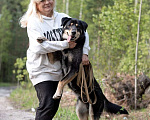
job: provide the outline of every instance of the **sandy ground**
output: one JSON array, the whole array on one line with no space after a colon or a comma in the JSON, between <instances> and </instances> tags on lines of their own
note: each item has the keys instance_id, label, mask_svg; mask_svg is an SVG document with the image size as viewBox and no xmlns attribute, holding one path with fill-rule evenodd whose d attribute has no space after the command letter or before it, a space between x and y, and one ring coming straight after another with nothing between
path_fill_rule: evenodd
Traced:
<instances>
[{"instance_id":1,"label":"sandy ground","mask_svg":"<svg viewBox=\"0 0 150 120\"><path fill-rule=\"evenodd\" d=\"M34 120L34 114L36 113L33 113L21 110L14 108L12 104L9 100L8 98L12 90L16 88L14 87L0 87L0 120Z\"/></svg>"}]
</instances>

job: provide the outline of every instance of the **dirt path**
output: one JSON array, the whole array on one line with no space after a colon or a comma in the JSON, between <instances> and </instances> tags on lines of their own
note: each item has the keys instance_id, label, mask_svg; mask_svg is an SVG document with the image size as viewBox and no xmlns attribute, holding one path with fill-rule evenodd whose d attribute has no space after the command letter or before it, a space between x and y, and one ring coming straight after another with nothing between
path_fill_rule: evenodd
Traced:
<instances>
[{"instance_id":1,"label":"dirt path","mask_svg":"<svg viewBox=\"0 0 150 120\"><path fill-rule=\"evenodd\" d=\"M12 90L16 88L14 87L0 87L0 120L34 120L34 113L32 113L21 110L14 108L12 104L9 100L8 98Z\"/></svg>"}]
</instances>

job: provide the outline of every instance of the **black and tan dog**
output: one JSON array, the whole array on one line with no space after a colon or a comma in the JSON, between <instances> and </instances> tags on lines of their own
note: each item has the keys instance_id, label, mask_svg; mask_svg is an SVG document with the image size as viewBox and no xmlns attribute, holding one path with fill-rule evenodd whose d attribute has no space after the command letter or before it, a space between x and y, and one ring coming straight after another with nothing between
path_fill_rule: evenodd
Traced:
<instances>
[{"instance_id":1,"label":"black and tan dog","mask_svg":"<svg viewBox=\"0 0 150 120\"><path fill-rule=\"evenodd\" d=\"M67 49L62 52L63 60L62 65L63 63L64 68L64 72L65 76L63 78L59 83L55 94L54 94L53 98L56 99L60 98L62 94L63 88L66 84L74 91L78 98L76 106L76 110L79 120L88 120L88 116L90 115L91 120L99 120L100 116L104 108L107 112L117 114L128 114L128 112L122 107L112 103L108 101L106 97L104 95L98 83L94 77L93 78L92 86L91 88L93 89L87 88L87 90L81 86L82 82L80 79L82 78L77 74L79 74L79 70L81 61L82 61L83 47L85 40L85 32L88 26L86 22L73 18L64 18L62 19L63 33L63 37L64 39L66 35L67 40L75 41L78 44L72 49ZM88 70L91 66L82 66L85 70L85 78L88 78L90 73L89 74ZM90 84L92 83L88 80L86 84ZM44 41L40 39L39 38L38 42Z\"/></svg>"}]
</instances>

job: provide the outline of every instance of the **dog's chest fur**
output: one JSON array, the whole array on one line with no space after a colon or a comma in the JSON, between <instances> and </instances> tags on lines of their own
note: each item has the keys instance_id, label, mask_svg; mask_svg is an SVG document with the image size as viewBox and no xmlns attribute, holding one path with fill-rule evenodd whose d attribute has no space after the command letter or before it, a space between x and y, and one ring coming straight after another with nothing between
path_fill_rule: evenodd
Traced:
<instances>
[{"instance_id":1,"label":"dog's chest fur","mask_svg":"<svg viewBox=\"0 0 150 120\"><path fill-rule=\"evenodd\" d=\"M80 47L76 46L78 47L76 47L73 49L69 49L65 50L62 52L64 60L68 68L70 66L75 67L73 68L77 70L80 63L81 63L82 59L82 55L83 51L82 53L83 49L82 51L83 47L84 46Z\"/></svg>"}]
</instances>

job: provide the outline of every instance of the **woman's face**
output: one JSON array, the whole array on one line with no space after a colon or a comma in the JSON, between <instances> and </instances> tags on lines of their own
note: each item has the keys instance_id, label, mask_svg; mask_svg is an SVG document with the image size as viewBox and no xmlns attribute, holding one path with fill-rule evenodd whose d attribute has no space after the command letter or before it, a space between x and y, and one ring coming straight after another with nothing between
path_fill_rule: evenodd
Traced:
<instances>
[{"instance_id":1,"label":"woman's face","mask_svg":"<svg viewBox=\"0 0 150 120\"><path fill-rule=\"evenodd\" d=\"M49 17L51 17L53 13L54 4L54 0L41 0L41 1L37 3L37 10L43 15Z\"/></svg>"}]
</instances>

